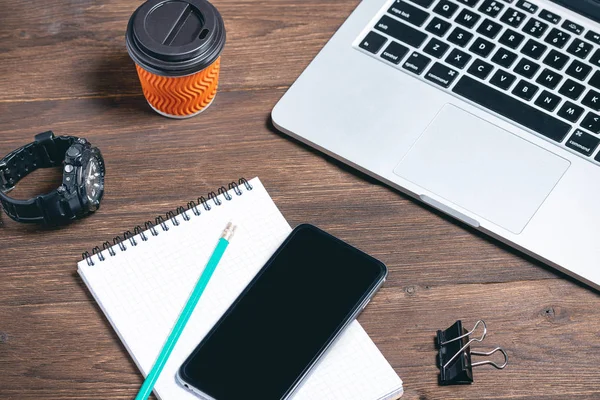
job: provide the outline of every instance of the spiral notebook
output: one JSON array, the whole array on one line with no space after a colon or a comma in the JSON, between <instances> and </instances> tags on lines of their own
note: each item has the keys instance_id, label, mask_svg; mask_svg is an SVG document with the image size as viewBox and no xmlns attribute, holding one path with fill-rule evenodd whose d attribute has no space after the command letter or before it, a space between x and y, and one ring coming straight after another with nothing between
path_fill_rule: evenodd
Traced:
<instances>
[{"instance_id":1,"label":"spiral notebook","mask_svg":"<svg viewBox=\"0 0 600 400\"><path fill-rule=\"evenodd\" d=\"M162 400L195 400L195 396L178 385L175 377L178 368L288 235L291 228L270 198L259 179L255 177L252 181L241 180L217 191L188 204L187 208L178 208L177 212L135 228L133 233L127 232L121 237L94 249L92 254L86 253L78 265L78 271L92 294L143 375L149 372L165 341L227 222L232 221L238 226L235 236L177 344L155 387L154 393ZM294 394L293 399L346 399L369 400L398 399L402 394L402 382L358 322L354 321L342 334Z\"/></svg>"}]
</instances>

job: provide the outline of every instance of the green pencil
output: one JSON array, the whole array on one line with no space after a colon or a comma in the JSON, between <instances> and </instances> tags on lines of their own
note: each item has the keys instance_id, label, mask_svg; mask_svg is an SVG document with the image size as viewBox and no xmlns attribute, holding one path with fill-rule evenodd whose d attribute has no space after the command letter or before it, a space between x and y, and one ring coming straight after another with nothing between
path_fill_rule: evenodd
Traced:
<instances>
[{"instance_id":1,"label":"green pencil","mask_svg":"<svg viewBox=\"0 0 600 400\"><path fill-rule=\"evenodd\" d=\"M222 257L236 228L232 223L228 223L220 238L216 247L187 302L164 345L156 361L134 400L146 400L150 395L159 376L185 327L205 289L211 277Z\"/></svg>"}]
</instances>

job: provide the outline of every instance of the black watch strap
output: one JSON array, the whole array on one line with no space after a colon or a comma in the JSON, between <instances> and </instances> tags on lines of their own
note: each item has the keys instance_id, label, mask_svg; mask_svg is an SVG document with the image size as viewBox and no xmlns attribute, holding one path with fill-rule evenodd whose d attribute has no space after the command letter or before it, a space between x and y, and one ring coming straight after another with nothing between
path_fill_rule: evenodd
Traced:
<instances>
[{"instance_id":1,"label":"black watch strap","mask_svg":"<svg viewBox=\"0 0 600 400\"><path fill-rule=\"evenodd\" d=\"M66 151L78 138L66 136L55 137L51 130L35 136L35 141L20 148L10 153L0 161L0 201L5 212L12 218L21 222L39 222L48 221L50 215L61 214L59 196L58 190L27 200L18 200L8 197L5 193L9 192L19 180L38 168L47 168L61 165L65 158Z\"/></svg>"},{"instance_id":2,"label":"black watch strap","mask_svg":"<svg viewBox=\"0 0 600 400\"><path fill-rule=\"evenodd\" d=\"M64 215L60 202L60 197L59 191L55 190L49 193L27 200L20 200L12 199L8 200L0 194L0 201L5 212L8 216L17 221L27 223L48 223L53 220L52 215Z\"/></svg>"}]
</instances>

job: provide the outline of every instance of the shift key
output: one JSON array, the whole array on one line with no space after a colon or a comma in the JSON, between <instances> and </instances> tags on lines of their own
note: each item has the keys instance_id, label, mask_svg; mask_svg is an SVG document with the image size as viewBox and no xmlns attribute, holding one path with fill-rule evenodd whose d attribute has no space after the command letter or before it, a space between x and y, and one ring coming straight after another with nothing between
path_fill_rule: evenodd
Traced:
<instances>
[{"instance_id":1,"label":"shift key","mask_svg":"<svg viewBox=\"0 0 600 400\"><path fill-rule=\"evenodd\" d=\"M425 33L419 31L388 16L383 16L377 24L376 23L375 29L379 31L387 34L402 42L403 42L417 48L424 42L427 36Z\"/></svg>"}]
</instances>

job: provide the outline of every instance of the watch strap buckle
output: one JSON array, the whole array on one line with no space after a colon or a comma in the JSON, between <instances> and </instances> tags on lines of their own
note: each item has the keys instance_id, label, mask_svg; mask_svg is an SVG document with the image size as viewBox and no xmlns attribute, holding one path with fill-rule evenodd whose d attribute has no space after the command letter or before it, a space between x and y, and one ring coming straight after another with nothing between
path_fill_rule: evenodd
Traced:
<instances>
[{"instance_id":1,"label":"watch strap buckle","mask_svg":"<svg viewBox=\"0 0 600 400\"><path fill-rule=\"evenodd\" d=\"M14 184L11 184L7 178L6 179L5 173L8 169L6 162L0 161L0 191L3 193L8 193L14 189Z\"/></svg>"}]
</instances>

